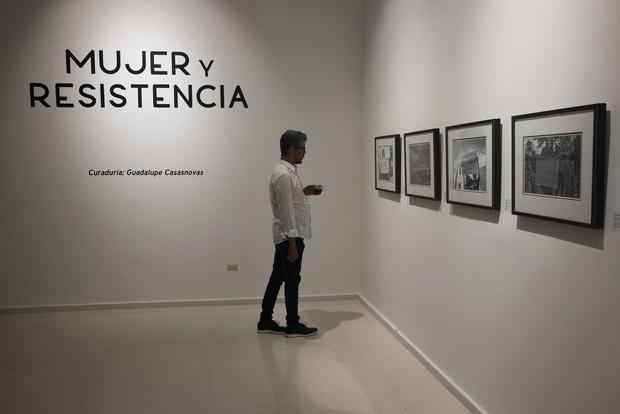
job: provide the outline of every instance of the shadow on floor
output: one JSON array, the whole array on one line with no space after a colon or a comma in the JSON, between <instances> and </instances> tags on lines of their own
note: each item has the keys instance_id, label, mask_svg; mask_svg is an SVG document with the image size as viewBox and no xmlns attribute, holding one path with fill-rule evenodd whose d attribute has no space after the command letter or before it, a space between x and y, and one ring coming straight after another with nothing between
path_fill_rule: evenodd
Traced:
<instances>
[{"instance_id":1,"label":"shadow on floor","mask_svg":"<svg viewBox=\"0 0 620 414\"><path fill-rule=\"evenodd\" d=\"M331 312L320 309L310 309L300 312L301 319L307 322L312 326L316 326L319 330L318 334L312 337L308 337L307 339L319 339L324 334L338 327L344 322L358 319L364 316L362 313L349 311L339 311Z\"/></svg>"}]
</instances>

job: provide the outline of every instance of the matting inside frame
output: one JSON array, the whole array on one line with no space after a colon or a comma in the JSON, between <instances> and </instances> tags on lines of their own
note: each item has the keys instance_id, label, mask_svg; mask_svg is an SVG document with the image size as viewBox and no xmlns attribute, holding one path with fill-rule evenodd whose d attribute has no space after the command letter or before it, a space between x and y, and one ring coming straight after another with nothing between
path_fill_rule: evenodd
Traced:
<instances>
[{"instance_id":1,"label":"matting inside frame","mask_svg":"<svg viewBox=\"0 0 620 414\"><path fill-rule=\"evenodd\" d=\"M448 130L447 151L448 157L447 161L448 165L447 171L448 175L448 193L449 201L492 207L493 203L493 165L493 159L492 122L485 125Z\"/></svg>"},{"instance_id":2,"label":"matting inside frame","mask_svg":"<svg viewBox=\"0 0 620 414\"><path fill-rule=\"evenodd\" d=\"M514 166L515 170L514 183L514 209L519 212L584 223L590 223L592 210L592 179L594 110L581 112L530 119L517 120L514 125Z\"/></svg>"},{"instance_id":3,"label":"matting inside frame","mask_svg":"<svg viewBox=\"0 0 620 414\"><path fill-rule=\"evenodd\" d=\"M422 134L408 135L404 138L406 143L405 147L407 163L405 172L407 176L407 193L424 197L433 198L435 195L435 180L434 173L435 169L434 160L433 132Z\"/></svg>"}]
</instances>

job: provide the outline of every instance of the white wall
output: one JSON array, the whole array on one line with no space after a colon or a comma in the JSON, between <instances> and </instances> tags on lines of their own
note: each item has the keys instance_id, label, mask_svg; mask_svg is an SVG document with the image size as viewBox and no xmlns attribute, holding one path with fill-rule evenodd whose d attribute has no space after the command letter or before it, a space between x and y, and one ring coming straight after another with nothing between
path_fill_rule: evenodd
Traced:
<instances>
[{"instance_id":1,"label":"white wall","mask_svg":"<svg viewBox=\"0 0 620 414\"><path fill-rule=\"evenodd\" d=\"M267 191L269 173L279 157L278 139L286 128L300 129L309 135L308 152L300 173L305 183L325 184L324 196L312 200L314 238L306 251L301 294L348 293L358 291L360 214L358 210L361 166L351 160L360 160L362 21L363 7L360 1L223 0L219 1L116 1L3 1L0 35L3 57L0 69L0 189L0 306L14 306L158 300L261 297L272 265L271 215ZM30 108L28 89L29 82L118 83L144 82L241 85L250 107L247 111L238 105L232 110L142 108ZM65 74L64 52L67 47L76 53L102 49L111 56L117 48L137 62L141 50L183 50L191 56L191 77L110 75ZM164 168L205 169L205 177L88 177L89 168ZM209 79L204 77L197 59L215 59ZM227 263L239 263L239 273L226 272Z\"/></svg>"},{"instance_id":2,"label":"white wall","mask_svg":"<svg viewBox=\"0 0 620 414\"><path fill-rule=\"evenodd\" d=\"M620 211L620 150L618 129L620 106L620 2L613 0L523 0L443 0L439 1L371 0L366 2L364 94L364 224L362 294L484 409L493 414L556 413L616 413L620 404L620 329L620 232L612 231L612 213ZM503 121L503 203L510 194L510 119L512 115L606 101L611 120L605 230L595 230L514 216L504 209L499 214L445 203L423 202L381 194L374 190L373 136L412 131L444 126L498 117Z\"/></svg>"}]
</instances>

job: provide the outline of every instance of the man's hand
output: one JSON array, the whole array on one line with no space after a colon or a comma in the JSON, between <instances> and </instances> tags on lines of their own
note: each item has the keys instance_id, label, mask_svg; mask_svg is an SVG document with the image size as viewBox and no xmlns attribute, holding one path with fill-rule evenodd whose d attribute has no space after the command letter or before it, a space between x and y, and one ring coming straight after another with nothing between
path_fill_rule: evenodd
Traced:
<instances>
[{"instance_id":1,"label":"man's hand","mask_svg":"<svg viewBox=\"0 0 620 414\"><path fill-rule=\"evenodd\" d=\"M290 263L294 263L298 258L298 253L296 249L289 249L289 253L288 254L287 259Z\"/></svg>"},{"instance_id":2,"label":"man's hand","mask_svg":"<svg viewBox=\"0 0 620 414\"><path fill-rule=\"evenodd\" d=\"M294 263L298 258L297 246L296 239L294 238L288 238L289 247L288 252L287 259L290 263Z\"/></svg>"},{"instance_id":3,"label":"man's hand","mask_svg":"<svg viewBox=\"0 0 620 414\"><path fill-rule=\"evenodd\" d=\"M323 186L321 185L307 185L303 190L304 194L307 195L319 195L321 194L323 190Z\"/></svg>"}]
</instances>

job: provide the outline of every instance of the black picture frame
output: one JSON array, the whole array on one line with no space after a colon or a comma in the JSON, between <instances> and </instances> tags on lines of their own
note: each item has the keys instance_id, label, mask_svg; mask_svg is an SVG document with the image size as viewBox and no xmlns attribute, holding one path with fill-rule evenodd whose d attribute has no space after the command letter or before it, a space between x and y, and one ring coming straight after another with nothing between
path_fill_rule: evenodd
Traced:
<instances>
[{"instance_id":1,"label":"black picture frame","mask_svg":"<svg viewBox=\"0 0 620 414\"><path fill-rule=\"evenodd\" d=\"M374 144L375 174L375 190L384 191L399 194L401 191L401 139L399 134L393 134L375 137Z\"/></svg>"},{"instance_id":2,"label":"black picture frame","mask_svg":"<svg viewBox=\"0 0 620 414\"><path fill-rule=\"evenodd\" d=\"M418 131L405 133L403 136L404 144L405 185L405 192L406 196L428 199L437 201L441 200L441 192L442 188L441 181L441 161L440 128L434 128ZM409 144L414 145L419 144L429 144L429 161L433 164L428 166L429 174L428 185L425 183L418 188L413 187L411 176L411 165L408 165L413 161L409 156L410 151Z\"/></svg>"},{"instance_id":3,"label":"black picture frame","mask_svg":"<svg viewBox=\"0 0 620 414\"><path fill-rule=\"evenodd\" d=\"M605 102L512 116L512 214L597 229L604 228L604 213L606 158L606 127L607 115Z\"/></svg>"},{"instance_id":4,"label":"black picture frame","mask_svg":"<svg viewBox=\"0 0 620 414\"><path fill-rule=\"evenodd\" d=\"M499 118L449 126L445 128L446 174L446 202L452 204L470 206L493 210L500 210L501 186L501 168L502 162L501 123ZM466 143L467 139L478 146L478 150L468 150L465 144L459 145L458 154L452 148L452 144L461 141ZM468 162L467 169L477 168L477 173L471 174L464 173L462 164ZM488 166L487 159L491 157L491 167ZM484 163L484 169L478 165ZM455 168L455 163L459 163L459 167ZM464 161L463 157L469 158ZM454 161L456 155L458 160Z\"/></svg>"}]
</instances>

